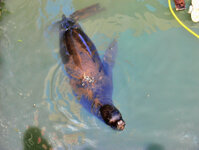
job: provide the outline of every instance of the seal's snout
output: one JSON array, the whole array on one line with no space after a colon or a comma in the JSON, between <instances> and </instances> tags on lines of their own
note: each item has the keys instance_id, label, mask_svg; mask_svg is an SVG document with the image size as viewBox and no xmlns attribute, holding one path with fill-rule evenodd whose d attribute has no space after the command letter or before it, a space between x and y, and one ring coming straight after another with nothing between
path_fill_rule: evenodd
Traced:
<instances>
[{"instance_id":1,"label":"seal's snout","mask_svg":"<svg viewBox=\"0 0 199 150\"><path fill-rule=\"evenodd\" d=\"M124 130L125 126L125 122L123 120L119 120L117 123L117 130Z\"/></svg>"}]
</instances>

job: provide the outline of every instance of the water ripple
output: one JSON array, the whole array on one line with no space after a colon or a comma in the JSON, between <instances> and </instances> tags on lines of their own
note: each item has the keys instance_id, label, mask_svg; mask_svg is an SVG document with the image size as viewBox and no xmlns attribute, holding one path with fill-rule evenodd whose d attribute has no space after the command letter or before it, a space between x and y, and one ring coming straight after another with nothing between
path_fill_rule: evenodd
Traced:
<instances>
[{"instance_id":1,"label":"water ripple","mask_svg":"<svg viewBox=\"0 0 199 150\"><path fill-rule=\"evenodd\" d=\"M88 113L83 109L82 109L80 104L77 101L73 95L71 88L69 84L69 80L65 73L64 74L62 66L59 62L53 66L52 66L47 75L45 79L44 86L44 92L43 97L45 101L48 105L49 113L49 120L55 124L54 126L55 130L61 132L62 136L63 137L58 140L62 140L66 142L66 144L78 144L82 143L83 144L84 142L88 143L92 143L93 146L93 142L85 142L88 141L93 141L88 139L84 140L86 136L84 132L87 130L93 129L97 129L98 127L95 122L96 121L90 120L92 119L87 116L83 116L82 113Z\"/></svg>"}]
</instances>

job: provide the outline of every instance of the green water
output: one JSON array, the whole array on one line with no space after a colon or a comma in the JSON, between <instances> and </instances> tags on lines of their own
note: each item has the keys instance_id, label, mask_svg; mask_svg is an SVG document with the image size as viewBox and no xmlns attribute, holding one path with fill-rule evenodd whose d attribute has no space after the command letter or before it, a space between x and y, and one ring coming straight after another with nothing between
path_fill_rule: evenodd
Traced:
<instances>
[{"instance_id":1,"label":"green water","mask_svg":"<svg viewBox=\"0 0 199 150\"><path fill-rule=\"evenodd\" d=\"M44 133L44 137L55 150L75 149L89 150L93 149L100 150L120 149L129 150L199 150L199 130L198 126L199 122L198 116L199 112L199 94L198 90L199 84L199 41L178 25L169 11L167 1L155 0L100 0L96 1L92 0L86 0L82 1L78 0L6 0L6 7L11 13L4 17L0 24L1 35L0 40L0 150L20 150L25 147L24 140L24 134L27 130L28 126L35 126ZM81 108L73 96L67 78L64 74L60 61L58 51L58 33L49 30L49 26L54 22L60 19L63 13L68 15L77 10L97 2L107 9L101 13L80 22L82 27L95 43L101 55L103 55L105 50L110 42L115 38L117 38L119 48L116 63L114 70L114 88L113 99L115 104L120 110L126 122L126 129L122 132L117 132L112 130ZM199 24L192 23L188 14L185 11L176 13L187 25L196 31L198 31Z\"/></svg>"}]
</instances>

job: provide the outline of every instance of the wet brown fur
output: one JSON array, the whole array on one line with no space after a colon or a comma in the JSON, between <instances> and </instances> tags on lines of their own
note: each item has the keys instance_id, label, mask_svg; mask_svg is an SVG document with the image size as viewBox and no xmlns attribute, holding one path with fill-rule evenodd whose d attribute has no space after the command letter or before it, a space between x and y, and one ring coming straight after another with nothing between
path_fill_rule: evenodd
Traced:
<instances>
[{"instance_id":1,"label":"wet brown fur","mask_svg":"<svg viewBox=\"0 0 199 150\"><path fill-rule=\"evenodd\" d=\"M103 79L103 75L104 76L103 72L99 72L100 63L93 63L92 57L96 54L97 50L93 50L91 54L89 52L84 44L78 35L80 33L81 35L81 30L75 28L71 30L66 32L65 37L65 46L66 46L69 53L69 58L68 62L64 65L67 72L72 78L70 80L70 84L72 88L80 99L83 95L88 97L89 100L93 100L93 106L95 106L95 108L99 107L101 104L99 100L95 99L94 98L93 93L93 89L97 88L96 83L96 82L100 83ZM84 80L84 76L95 77L94 82L90 83L85 81L87 85L86 89L82 84ZM87 43L88 47L91 47L93 43L92 43L88 41L84 41Z\"/></svg>"}]
</instances>

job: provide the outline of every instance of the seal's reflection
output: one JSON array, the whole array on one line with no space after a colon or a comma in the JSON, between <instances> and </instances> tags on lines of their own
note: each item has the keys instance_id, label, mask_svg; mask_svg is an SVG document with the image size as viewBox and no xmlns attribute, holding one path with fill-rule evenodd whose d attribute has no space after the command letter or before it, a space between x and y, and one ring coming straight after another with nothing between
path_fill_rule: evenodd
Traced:
<instances>
[{"instance_id":1,"label":"seal's reflection","mask_svg":"<svg viewBox=\"0 0 199 150\"><path fill-rule=\"evenodd\" d=\"M25 131L23 139L24 149L25 150L52 150L52 147L42 135L41 130L39 128L35 127L30 127Z\"/></svg>"},{"instance_id":2,"label":"seal's reflection","mask_svg":"<svg viewBox=\"0 0 199 150\"><path fill-rule=\"evenodd\" d=\"M146 150L165 150L165 149L162 145L154 143L149 144L146 148Z\"/></svg>"}]
</instances>

